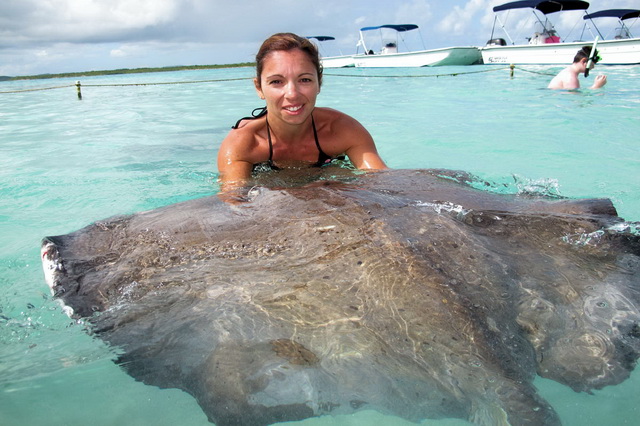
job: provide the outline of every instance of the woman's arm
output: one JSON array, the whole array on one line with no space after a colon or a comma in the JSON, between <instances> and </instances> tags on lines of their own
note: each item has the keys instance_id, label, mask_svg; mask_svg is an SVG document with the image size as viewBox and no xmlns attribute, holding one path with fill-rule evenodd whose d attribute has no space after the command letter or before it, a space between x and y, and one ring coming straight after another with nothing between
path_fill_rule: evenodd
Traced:
<instances>
[{"instance_id":1,"label":"woman's arm","mask_svg":"<svg viewBox=\"0 0 640 426\"><path fill-rule=\"evenodd\" d=\"M347 148L344 151L356 168L361 169L371 169L380 170L388 168L378 153L373 138L363 125L353 118L347 115L343 115L336 122L336 134L341 141L346 141Z\"/></svg>"},{"instance_id":2,"label":"woman's arm","mask_svg":"<svg viewBox=\"0 0 640 426\"><path fill-rule=\"evenodd\" d=\"M222 142L218 153L217 162L220 183L222 191L239 188L245 186L247 181L251 176L253 167L253 163L250 158L251 148L253 138L245 132L240 129L235 129L230 132Z\"/></svg>"}]
</instances>

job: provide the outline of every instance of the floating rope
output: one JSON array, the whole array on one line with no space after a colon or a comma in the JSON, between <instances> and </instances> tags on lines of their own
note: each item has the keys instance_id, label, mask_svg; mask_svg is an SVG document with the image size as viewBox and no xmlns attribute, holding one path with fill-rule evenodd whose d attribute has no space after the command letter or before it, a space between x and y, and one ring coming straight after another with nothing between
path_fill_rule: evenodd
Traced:
<instances>
[{"instance_id":1,"label":"floating rope","mask_svg":"<svg viewBox=\"0 0 640 426\"><path fill-rule=\"evenodd\" d=\"M10 91L0 91L0 94L18 93L27 92L41 91L57 89L62 88L74 87L76 85L66 85L62 86L58 86L39 88L25 89Z\"/></svg>"},{"instance_id":2,"label":"floating rope","mask_svg":"<svg viewBox=\"0 0 640 426\"><path fill-rule=\"evenodd\" d=\"M238 81L243 80L250 80L254 77L242 77L240 78L231 78L225 79L207 80L185 81L164 82L148 83L133 83L111 84L82 84L82 87L111 87L134 86L140 86L163 85L186 84L194 84L216 82Z\"/></svg>"},{"instance_id":3,"label":"floating rope","mask_svg":"<svg viewBox=\"0 0 640 426\"><path fill-rule=\"evenodd\" d=\"M112 87L135 86L167 85L184 84L195 84L217 82L222 82L246 80L250 80L254 77L242 77L240 78L233 78L223 79L207 80L185 81L162 82L148 83L133 83L111 84L81 84L77 82L73 84L60 86L56 86L41 88L25 89L9 91L0 91L0 94L18 93L27 92L49 90L57 89L61 88L78 87Z\"/></svg>"},{"instance_id":4,"label":"floating rope","mask_svg":"<svg viewBox=\"0 0 640 426\"><path fill-rule=\"evenodd\" d=\"M547 76L552 76L552 77L556 75L555 73L550 73L535 71L522 68L519 68L519 70L530 73L535 74Z\"/></svg>"},{"instance_id":5,"label":"floating rope","mask_svg":"<svg viewBox=\"0 0 640 426\"><path fill-rule=\"evenodd\" d=\"M6 91L0 91L0 94L8 94L50 90L73 87L77 87L78 91L78 97L81 98L80 87L115 87L138 86L167 85L212 83L247 80L251 80L255 77L240 77L238 78L233 78L189 81L157 82L153 83L132 83L110 84L80 84L79 81L74 84L39 88L25 89ZM355 74L333 73L324 73L324 76L356 78L425 78L454 77L466 75L484 73L501 71L506 69L510 69L512 78L515 65L511 66L474 71L450 73L439 74L403 75L377 75ZM517 68L526 72L548 76L553 76L554 74L539 72L522 68Z\"/></svg>"}]
</instances>

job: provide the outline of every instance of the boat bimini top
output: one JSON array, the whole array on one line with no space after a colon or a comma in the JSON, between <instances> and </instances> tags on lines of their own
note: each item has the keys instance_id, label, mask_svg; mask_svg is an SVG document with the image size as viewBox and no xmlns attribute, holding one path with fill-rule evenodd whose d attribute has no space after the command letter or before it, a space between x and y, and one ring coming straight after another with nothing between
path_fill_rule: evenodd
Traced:
<instances>
[{"instance_id":1,"label":"boat bimini top","mask_svg":"<svg viewBox=\"0 0 640 426\"><path fill-rule=\"evenodd\" d=\"M601 18L605 17L616 18L619 20L620 27L618 32L615 37L615 39L625 39L634 38L630 31L630 27L626 25L624 21L630 19L640 17L640 10L634 9L607 9L585 15L582 19L591 21L601 39L605 39L593 21L594 18Z\"/></svg>"},{"instance_id":2,"label":"boat bimini top","mask_svg":"<svg viewBox=\"0 0 640 426\"><path fill-rule=\"evenodd\" d=\"M310 39L315 39L319 41L324 41L335 40L335 37L329 36L308 36L305 38Z\"/></svg>"},{"instance_id":3,"label":"boat bimini top","mask_svg":"<svg viewBox=\"0 0 640 426\"><path fill-rule=\"evenodd\" d=\"M589 3L585 1L575 0L549 0L545 1L533 0L526 0L522 1L516 1L493 7L493 11L496 12L507 10L523 8L530 8L538 10L544 14L548 14L561 11L574 10L585 10L589 7Z\"/></svg>"},{"instance_id":4,"label":"boat bimini top","mask_svg":"<svg viewBox=\"0 0 640 426\"><path fill-rule=\"evenodd\" d=\"M362 31L367 31L376 30L384 28L392 29L399 32L403 32L418 29L418 25L412 24L385 24L387 25L376 26L364 27L359 30Z\"/></svg>"}]
</instances>

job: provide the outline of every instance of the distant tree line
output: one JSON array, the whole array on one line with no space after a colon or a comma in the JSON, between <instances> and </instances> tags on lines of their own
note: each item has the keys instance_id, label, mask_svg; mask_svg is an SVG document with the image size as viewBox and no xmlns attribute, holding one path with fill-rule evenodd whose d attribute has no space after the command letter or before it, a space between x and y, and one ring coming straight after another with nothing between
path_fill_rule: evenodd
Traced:
<instances>
[{"instance_id":1,"label":"distant tree line","mask_svg":"<svg viewBox=\"0 0 640 426\"><path fill-rule=\"evenodd\" d=\"M217 65L201 65L179 66L139 68L131 69L126 68L122 69L94 71L74 72L68 73L44 74L25 76L0 76L0 81L21 80L43 79L56 78L99 76L106 75L128 74L141 73L164 72L191 70L227 68L244 67L255 66L255 63L248 62L244 63Z\"/></svg>"}]
</instances>

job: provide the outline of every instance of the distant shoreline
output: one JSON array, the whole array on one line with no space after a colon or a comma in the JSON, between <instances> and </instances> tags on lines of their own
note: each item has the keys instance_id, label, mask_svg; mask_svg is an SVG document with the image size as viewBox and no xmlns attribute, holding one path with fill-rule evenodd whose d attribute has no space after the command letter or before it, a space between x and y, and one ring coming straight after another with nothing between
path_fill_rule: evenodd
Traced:
<instances>
[{"instance_id":1,"label":"distant shoreline","mask_svg":"<svg viewBox=\"0 0 640 426\"><path fill-rule=\"evenodd\" d=\"M30 80L41 79L80 77L110 75L144 73L165 72L193 70L227 68L246 67L255 66L255 63L248 62L242 63L219 65L200 65L180 66L158 67L143 68L106 70L48 74L44 74L24 76L0 76L0 81Z\"/></svg>"}]
</instances>

